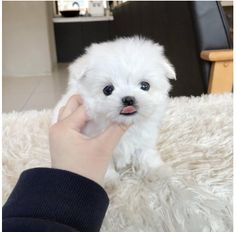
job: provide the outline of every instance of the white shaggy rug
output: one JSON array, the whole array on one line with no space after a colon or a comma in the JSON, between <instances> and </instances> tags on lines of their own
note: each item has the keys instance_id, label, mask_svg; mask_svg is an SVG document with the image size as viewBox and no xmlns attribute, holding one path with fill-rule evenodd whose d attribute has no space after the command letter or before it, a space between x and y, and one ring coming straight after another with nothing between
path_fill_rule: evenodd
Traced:
<instances>
[{"instance_id":1,"label":"white shaggy rug","mask_svg":"<svg viewBox=\"0 0 236 232\"><path fill-rule=\"evenodd\" d=\"M200 97L190 98L184 97L171 99L170 104L161 129L160 140L157 146L166 162L173 170L167 167L160 169L154 174L144 177L139 175L130 168L121 173L120 181L111 186L106 186L110 199L110 205L102 227L102 232L108 231L113 232L119 231L132 232L223 232L232 232L232 192L233 158L232 150L233 144L233 108L232 104L233 98L232 93L223 95L207 95ZM16 112L8 114L3 114L3 203L4 203L15 184L21 172L26 169L41 166L50 166L50 161L48 147L48 127L50 122L51 110L40 111Z\"/></svg>"}]
</instances>

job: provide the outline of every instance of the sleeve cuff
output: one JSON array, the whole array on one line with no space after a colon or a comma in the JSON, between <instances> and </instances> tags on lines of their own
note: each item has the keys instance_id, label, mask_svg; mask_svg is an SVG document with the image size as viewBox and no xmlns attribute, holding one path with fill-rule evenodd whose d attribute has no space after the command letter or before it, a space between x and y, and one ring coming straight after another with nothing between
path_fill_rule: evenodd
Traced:
<instances>
[{"instance_id":1,"label":"sleeve cuff","mask_svg":"<svg viewBox=\"0 0 236 232\"><path fill-rule=\"evenodd\" d=\"M57 169L45 168L35 168L23 172L20 177L16 186L3 208L3 218L20 217L27 217L45 219L64 224L72 227L80 231L84 231L88 232L99 231L109 203L108 197L104 189L100 185L89 179L71 172Z\"/></svg>"}]
</instances>

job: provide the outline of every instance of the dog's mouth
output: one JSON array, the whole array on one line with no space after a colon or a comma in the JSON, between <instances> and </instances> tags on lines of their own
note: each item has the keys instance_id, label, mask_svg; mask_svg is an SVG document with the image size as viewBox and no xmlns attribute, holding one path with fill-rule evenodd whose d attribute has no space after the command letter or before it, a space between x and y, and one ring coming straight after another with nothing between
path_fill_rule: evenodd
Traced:
<instances>
[{"instance_id":1,"label":"dog's mouth","mask_svg":"<svg viewBox=\"0 0 236 232\"><path fill-rule=\"evenodd\" d=\"M120 114L126 116L133 115L137 113L137 109L133 106L125 106L125 108L124 106L120 112Z\"/></svg>"}]
</instances>

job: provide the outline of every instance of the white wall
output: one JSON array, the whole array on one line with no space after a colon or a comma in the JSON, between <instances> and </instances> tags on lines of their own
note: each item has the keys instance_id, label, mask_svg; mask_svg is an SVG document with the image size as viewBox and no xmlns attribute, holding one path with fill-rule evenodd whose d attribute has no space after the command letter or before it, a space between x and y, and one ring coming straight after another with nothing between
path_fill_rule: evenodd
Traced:
<instances>
[{"instance_id":1,"label":"white wall","mask_svg":"<svg viewBox=\"0 0 236 232\"><path fill-rule=\"evenodd\" d=\"M53 68L56 62L53 27L52 22L52 2L28 1L11 1L7 2L5 0L2 4L2 11L3 23L2 27L3 33L3 42L2 46L3 50L3 76L7 77L42 76L51 74Z\"/></svg>"}]
</instances>

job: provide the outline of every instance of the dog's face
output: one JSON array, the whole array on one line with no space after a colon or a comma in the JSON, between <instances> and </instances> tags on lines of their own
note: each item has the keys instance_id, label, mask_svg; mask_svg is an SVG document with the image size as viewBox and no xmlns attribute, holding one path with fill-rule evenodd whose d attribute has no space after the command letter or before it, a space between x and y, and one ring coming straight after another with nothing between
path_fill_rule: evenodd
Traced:
<instances>
[{"instance_id":1,"label":"dog's face","mask_svg":"<svg viewBox=\"0 0 236 232\"><path fill-rule=\"evenodd\" d=\"M85 55L77 59L70 67L71 76L69 85L73 88L77 88L87 105L90 116L95 117L101 116L111 121L130 123L140 120L146 119L155 112L162 109L168 95L170 89L169 78L175 78L175 73L173 68L169 62L165 57L163 53L163 49L160 45L156 44L149 40L145 40L137 37L125 38L99 44L95 44L89 47Z\"/></svg>"}]
</instances>

